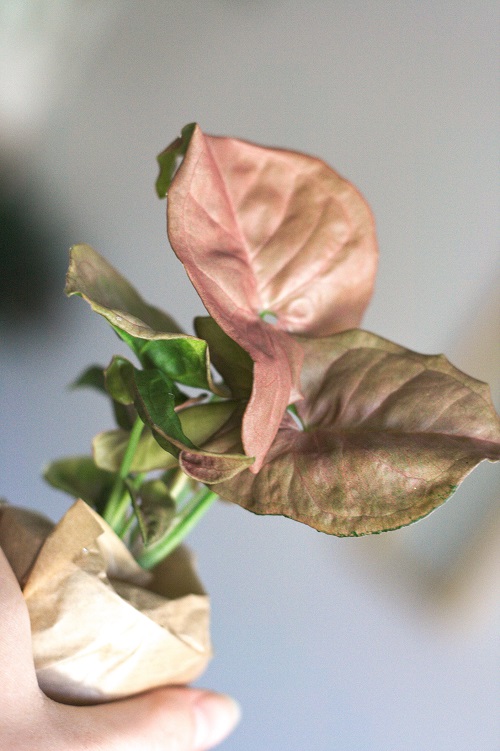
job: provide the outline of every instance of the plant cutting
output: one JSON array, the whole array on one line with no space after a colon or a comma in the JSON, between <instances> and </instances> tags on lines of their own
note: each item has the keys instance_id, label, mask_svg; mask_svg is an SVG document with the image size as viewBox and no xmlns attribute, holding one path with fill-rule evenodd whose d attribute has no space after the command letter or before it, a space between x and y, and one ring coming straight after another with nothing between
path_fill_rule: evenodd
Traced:
<instances>
[{"instance_id":1,"label":"plant cutting","mask_svg":"<svg viewBox=\"0 0 500 751\"><path fill-rule=\"evenodd\" d=\"M95 388L111 401L117 426L94 437L91 455L61 459L47 466L45 479L77 500L55 530L42 520L5 505L0 515L0 540L23 587L32 620L34 651L40 684L48 694L67 701L100 701L138 692L157 684L189 682L203 670L209 657L208 602L181 542L219 497L258 514L280 514L332 535L355 536L389 531L417 521L441 505L479 462L500 460L500 423L486 385L454 368L445 357L421 355L358 327L373 291L377 260L377 245L372 212L359 192L320 159L290 151L266 148L235 139L209 136L191 124L158 157L160 172L156 186L159 197L167 197L167 228L169 241L209 314L194 320L194 334L184 333L170 315L147 303L129 282L88 244L71 248L65 293L82 297L131 349L131 359L115 354L107 364L88 367L74 386Z\"/></svg>"}]
</instances>

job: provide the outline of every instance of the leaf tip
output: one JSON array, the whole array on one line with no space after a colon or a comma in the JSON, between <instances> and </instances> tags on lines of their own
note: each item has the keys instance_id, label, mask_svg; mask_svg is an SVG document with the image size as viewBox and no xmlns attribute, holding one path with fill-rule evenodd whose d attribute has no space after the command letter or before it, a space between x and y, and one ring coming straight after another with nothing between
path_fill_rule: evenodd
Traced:
<instances>
[{"instance_id":1,"label":"leaf tip","mask_svg":"<svg viewBox=\"0 0 500 751\"><path fill-rule=\"evenodd\" d=\"M175 175L189 146L193 132L198 125L195 123L190 123L182 128L181 135L157 156L157 160L159 167L159 173L155 185L156 193L160 199L165 198Z\"/></svg>"}]
</instances>

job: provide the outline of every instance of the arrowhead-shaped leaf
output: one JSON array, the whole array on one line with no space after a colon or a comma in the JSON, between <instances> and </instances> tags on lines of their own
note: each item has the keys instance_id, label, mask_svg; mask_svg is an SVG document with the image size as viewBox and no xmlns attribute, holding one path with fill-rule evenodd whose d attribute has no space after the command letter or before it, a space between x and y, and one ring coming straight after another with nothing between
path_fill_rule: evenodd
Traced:
<instances>
[{"instance_id":1,"label":"arrowhead-shaped leaf","mask_svg":"<svg viewBox=\"0 0 500 751\"><path fill-rule=\"evenodd\" d=\"M355 188L320 160L295 152L266 148L233 139L205 136L197 125L192 131L184 159L168 190L168 233L172 247L182 262L210 314L230 337L248 352L254 362L253 391L243 421L243 443L246 453L257 457L251 471L257 472L272 441L287 405L298 397L297 387L302 354L300 350L283 331L319 335L327 334L357 325L371 295L376 268L377 252L373 220L370 210ZM270 327L262 318L267 313L276 317L276 327Z\"/></svg>"},{"instance_id":2,"label":"arrowhead-shaped leaf","mask_svg":"<svg viewBox=\"0 0 500 751\"><path fill-rule=\"evenodd\" d=\"M115 480L115 474L107 471L97 466L91 457L83 456L76 456L54 461L45 468L43 476L52 486L64 491L77 498L81 498L100 512L104 509L105 504L108 499Z\"/></svg>"},{"instance_id":3,"label":"arrowhead-shaped leaf","mask_svg":"<svg viewBox=\"0 0 500 751\"><path fill-rule=\"evenodd\" d=\"M221 495L257 513L280 514L299 520L319 530L343 536L374 533L406 525L426 515L446 500L460 482L481 460L500 460L500 421L493 408L487 386L457 370L443 356L423 356L363 331L349 331L335 336L317 340L304 340L305 359L301 383L304 399L295 405L305 429L301 430L289 415L284 419L262 469L256 476L244 471L238 478L215 488ZM232 451L238 449L238 430L228 424L219 439L208 444L206 449Z\"/></svg>"},{"instance_id":4,"label":"arrowhead-shaped leaf","mask_svg":"<svg viewBox=\"0 0 500 751\"><path fill-rule=\"evenodd\" d=\"M115 328L122 328L133 336L144 338L152 338L151 333L158 331L171 334L182 334L177 324L161 310L146 303L128 281L96 251L91 246L84 244L77 244L70 249L70 261L66 279L65 291L68 296L76 294L81 296L91 305L92 309L104 316Z\"/></svg>"},{"instance_id":5,"label":"arrowhead-shaped leaf","mask_svg":"<svg viewBox=\"0 0 500 751\"><path fill-rule=\"evenodd\" d=\"M211 317L197 317L194 322L197 335L209 344L211 361L221 376L235 398L243 398L248 399L251 393L253 380L253 362L247 352L229 337Z\"/></svg>"},{"instance_id":6,"label":"arrowhead-shaped leaf","mask_svg":"<svg viewBox=\"0 0 500 751\"><path fill-rule=\"evenodd\" d=\"M96 312L104 317L131 348L145 366L159 368L176 381L191 386L220 393L212 381L207 344L202 340L182 333L177 324L164 312L146 303L129 282L90 246L82 244L73 246L70 252L70 263L66 281L66 293L70 296L76 294L82 296Z\"/></svg>"},{"instance_id":7,"label":"arrowhead-shaped leaf","mask_svg":"<svg viewBox=\"0 0 500 751\"><path fill-rule=\"evenodd\" d=\"M119 429L98 433L92 441L92 450L95 462L98 467L111 472L119 472L130 438L130 431ZM160 446L153 436L150 430L145 428L141 435L130 466L130 472L148 472L160 469L167 469L177 465L177 461L175 457Z\"/></svg>"},{"instance_id":8,"label":"arrowhead-shaped leaf","mask_svg":"<svg viewBox=\"0 0 500 751\"><path fill-rule=\"evenodd\" d=\"M161 479L144 481L138 492L131 488L134 509L144 543L148 545L152 545L166 534L175 516L176 504L169 492L168 488Z\"/></svg>"},{"instance_id":9,"label":"arrowhead-shaped leaf","mask_svg":"<svg viewBox=\"0 0 500 751\"><path fill-rule=\"evenodd\" d=\"M234 410L234 402L213 402L183 409L177 412L183 433L195 444L201 446L217 431L227 422ZM100 433L93 438L92 446L94 459L96 464L103 469L114 472L119 471L129 442L130 432L126 430L112 430ZM135 451L130 468L130 472L147 472L159 469L168 469L178 464L173 455L161 447L149 429L145 428L142 433Z\"/></svg>"},{"instance_id":10,"label":"arrowhead-shaped leaf","mask_svg":"<svg viewBox=\"0 0 500 751\"><path fill-rule=\"evenodd\" d=\"M104 368L97 365L93 365L84 370L70 386L70 388L92 388L102 393L107 394L105 385Z\"/></svg>"},{"instance_id":11,"label":"arrowhead-shaped leaf","mask_svg":"<svg viewBox=\"0 0 500 751\"><path fill-rule=\"evenodd\" d=\"M183 430L180 414L176 409L175 393L172 380L164 373L156 369L138 370L127 359L114 357L112 370L114 385L113 397L125 400L132 399L134 406L143 422L148 426L155 439L162 448L176 457L186 473L195 479L207 483L220 482L232 477L252 464L253 458L240 453L222 454L198 448ZM234 405L225 403L222 409L210 404L205 406L212 409L210 418L207 411L200 413L200 426L186 415L183 419L188 428L205 440L208 428L208 422L212 422L214 429L224 423L234 409ZM109 445L100 446L107 450ZM196 409L192 407L187 412Z\"/></svg>"},{"instance_id":12,"label":"arrowhead-shaped leaf","mask_svg":"<svg viewBox=\"0 0 500 751\"><path fill-rule=\"evenodd\" d=\"M157 194L161 198L165 198L177 169L183 158L187 150L194 129L196 125L192 123L185 126L181 132L181 136L168 146L157 158L160 169L159 175L155 185Z\"/></svg>"},{"instance_id":13,"label":"arrowhead-shaped leaf","mask_svg":"<svg viewBox=\"0 0 500 751\"><path fill-rule=\"evenodd\" d=\"M105 368L98 366L90 366L71 384L70 388L77 388L86 387L95 389L107 396L110 395L106 387ZM135 422L136 414L135 410L132 406L122 404L114 399L112 399L112 404L115 417L118 425L124 430L130 430Z\"/></svg>"}]
</instances>

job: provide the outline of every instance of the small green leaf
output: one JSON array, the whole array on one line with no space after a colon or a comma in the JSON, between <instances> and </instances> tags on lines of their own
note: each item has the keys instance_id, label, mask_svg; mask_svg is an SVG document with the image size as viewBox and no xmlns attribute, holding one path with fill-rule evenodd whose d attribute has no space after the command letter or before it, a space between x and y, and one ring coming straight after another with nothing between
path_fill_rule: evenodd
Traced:
<instances>
[{"instance_id":1,"label":"small green leaf","mask_svg":"<svg viewBox=\"0 0 500 751\"><path fill-rule=\"evenodd\" d=\"M122 398L133 396L134 405L142 421L148 426L159 445L178 459L188 475L202 482L211 482L222 481L236 474L253 463L253 458L241 454L221 455L198 448L183 431L179 415L176 411L176 405L173 381L164 373L155 369L139 371L128 361L123 358L113 358L117 361L116 394ZM214 426L227 418L225 411L232 408L225 407L218 411L217 421L214 415L210 418Z\"/></svg>"},{"instance_id":2,"label":"small green leaf","mask_svg":"<svg viewBox=\"0 0 500 751\"><path fill-rule=\"evenodd\" d=\"M211 376L207 343L201 339L184 337L184 338L145 340L136 339L137 354L145 368L156 367L175 381L193 387L217 393L221 390L215 388Z\"/></svg>"},{"instance_id":3,"label":"small green leaf","mask_svg":"<svg viewBox=\"0 0 500 751\"><path fill-rule=\"evenodd\" d=\"M130 383L130 379L126 377L133 365L129 361L122 357L118 356L114 356L105 371L105 382L106 390L115 401L123 405L130 405L134 403L134 393Z\"/></svg>"},{"instance_id":4,"label":"small green leaf","mask_svg":"<svg viewBox=\"0 0 500 751\"><path fill-rule=\"evenodd\" d=\"M140 371L131 366L133 370L128 369L127 376L135 391L135 406L141 418L151 429L156 439L164 449L177 456L179 452L178 445L194 448L194 445L184 433L177 413L175 409L176 404L172 380L164 373L158 370L148 370Z\"/></svg>"},{"instance_id":5,"label":"small green leaf","mask_svg":"<svg viewBox=\"0 0 500 751\"><path fill-rule=\"evenodd\" d=\"M171 496L168 488L162 480L157 479L144 482L139 490L140 501L136 509L136 513L140 519L140 526L143 534L143 538L145 545L152 545L165 535L173 520L176 512L176 506L175 502Z\"/></svg>"},{"instance_id":6,"label":"small green leaf","mask_svg":"<svg viewBox=\"0 0 500 751\"><path fill-rule=\"evenodd\" d=\"M196 124L192 123L185 126L181 132L181 136L168 146L163 152L158 155L157 159L160 169L159 175L156 182L156 191L159 198L165 198L176 171L186 152Z\"/></svg>"},{"instance_id":7,"label":"small green leaf","mask_svg":"<svg viewBox=\"0 0 500 751\"><path fill-rule=\"evenodd\" d=\"M225 424L231 415L235 408L234 402L213 402L184 409L177 412L184 434L196 444L200 446ZM93 456L97 466L112 472L119 471L129 440L130 430L112 430L103 432L95 436L92 442ZM142 433L130 467L130 472L148 472L160 469L167 469L177 466L177 461L172 454L163 449L154 437L149 428L145 428Z\"/></svg>"},{"instance_id":8,"label":"small green leaf","mask_svg":"<svg viewBox=\"0 0 500 751\"><path fill-rule=\"evenodd\" d=\"M93 438L92 445L93 454L96 465L111 472L118 472L121 466L130 437L130 431L119 429L100 433ZM176 459L159 445L148 428L144 428L138 443L130 468L130 472L148 472L160 469L167 469L178 465Z\"/></svg>"},{"instance_id":9,"label":"small green leaf","mask_svg":"<svg viewBox=\"0 0 500 751\"><path fill-rule=\"evenodd\" d=\"M95 389L106 394L105 380L104 375L104 369L100 366L95 365L89 367L84 371L78 377L69 387L73 389L83 387L87 387Z\"/></svg>"},{"instance_id":10,"label":"small green leaf","mask_svg":"<svg viewBox=\"0 0 500 751\"><path fill-rule=\"evenodd\" d=\"M70 296L75 294L83 297L90 305L93 310L103 316L111 325L120 338L129 346L145 367L156 367L178 382L195 387L209 390L222 396L227 395L212 382L207 345L205 341L183 333L170 317L158 309L146 303L129 283L91 247L86 245L77 245L70 250L70 263L66 283L66 293Z\"/></svg>"},{"instance_id":11,"label":"small green leaf","mask_svg":"<svg viewBox=\"0 0 500 751\"><path fill-rule=\"evenodd\" d=\"M195 322L195 330L198 336L207 342L210 350L210 358L219 373L235 398L248 398L251 394L253 379L253 362L248 353L225 333L212 317L196 317Z\"/></svg>"},{"instance_id":12,"label":"small green leaf","mask_svg":"<svg viewBox=\"0 0 500 751\"><path fill-rule=\"evenodd\" d=\"M91 387L109 397L105 383L105 368L98 366L91 366L82 373L70 386L70 388ZM125 430L130 430L135 422L136 414L135 410L131 405L126 406L113 399L111 400L116 421L119 426Z\"/></svg>"},{"instance_id":13,"label":"small green leaf","mask_svg":"<svg viewBox=\"0 0 500 751\"><path fill-rule=\"evenodd\" d=\"M178 411L178 414L184 434L189 437L194 444L201 446L224 425L234 412L237 404L233 401L215 401L204 404L196 405Z\"/></svg>"},{"instance_id":14,"label":"small green leaf","mask_svg":"<svg viewBox=\"0 0 500 751\"><path fill-rule=\"evenodd\" d=\"M77 456L61 459L50 463L45 469L43 475L45 480L57 489L65 491L76 498L80 498L92 506L101 514L112 488L116 475L97 466L91 457L83 456Z\"/></svg>"}]
</instances>

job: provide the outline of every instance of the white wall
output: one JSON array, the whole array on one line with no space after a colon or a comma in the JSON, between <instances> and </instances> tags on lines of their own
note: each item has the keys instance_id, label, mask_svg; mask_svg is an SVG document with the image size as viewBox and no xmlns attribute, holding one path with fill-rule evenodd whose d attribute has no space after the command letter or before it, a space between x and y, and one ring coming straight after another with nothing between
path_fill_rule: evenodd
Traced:
<instances>
[{"instance_id":1,"label":"white wall","mask_svg":"<svg viewBox=\"0 0 500 751\"><path fill-rule=\"evenodd\" d=\"M95 14L97 3L73 4L76 21L68 14L62 35L49 37L51 89L29 110L29 97L44 78L35 64L27 80L23 112L1 99L20 61L3 54L0 100L4 144L20 181L37 187L36 206L67 226L64 243L53 252L61 270L69 243L87 240L135 282L147 298L173 312L185 327L202 308L166 242L163 205L154 197L155 155L176 136L181 126L196 119L205 131L316 153L358 185L373 207L377 221L381 256L377 288L364 327L424 353L444 351L457 366L492 383L498 401L500 385L496 162L498 154L495 29L499 17L494 2L437 1L251 0L170 0L166 2L107 2L98 23L82 24L82 7ZM443 508L413 528L367 540L337 540L285 520L256 517L225 504L212 511L191 539L213 601L216 656L202 683L235 694L243 704L244 722L223 748L234 751L465 751L498 749L498 602L494 582L498 562L488 553L498 536L498 471L486 466ZM13 342L4 336L0 369L2 409L0 492L13 502L41 508L56 518L64 512L68 499L43 485L37 474L44 461L66 454L87 452L92 435L111 424L98 396L65 391L65 385L90 362L107 362L117 345L113 336L82 301L61 299L60 320L50 331ZM33 18L26 24L34 34L41 23Z\"/></svg>"}]
</instances>

